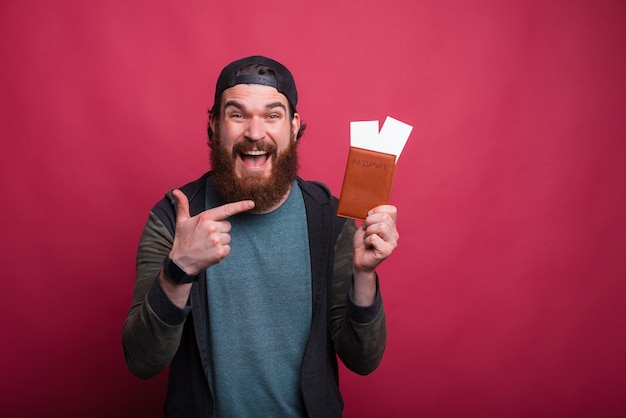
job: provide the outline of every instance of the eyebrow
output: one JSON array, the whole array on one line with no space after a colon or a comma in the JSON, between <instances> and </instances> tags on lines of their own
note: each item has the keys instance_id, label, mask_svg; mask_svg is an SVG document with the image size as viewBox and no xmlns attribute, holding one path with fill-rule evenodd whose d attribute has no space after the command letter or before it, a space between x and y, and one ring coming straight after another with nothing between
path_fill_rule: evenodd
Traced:
<instances>
[{"instance_id":1,"label":"eyebrow","mask_svg":"<svg viewBox=\"0 0 626 418\"><path fill-rule=\"evenodd\" d=\"M224 105L224 109L225 109L231 106L234 107L235 107L240 110L243 110L244 108L243 104L233 100L228 100Z\"/></svg>"},{"instance_id":2,"label":"eyebrow","mask_svg":"<svg viewBox=\"0 0 626 418\"><path fill-rule=\"evenodd\" d=\"M266 109L273 109L277 107L278 107L282 108L285 112L287 111L286 106L281 102L275 102L266 105Z\"/></svg>"},{"instance_id":3,"label":"eyebrow","mask_svg":"<svg viewBox=\"0 0 626 418\"><path fill-rule=\"evenodd\" d=\"M228 100L224 105L224 109L225 109L231 106L236 108L242 111L245 110L245 106L241 103L235 100ZM284 103L277 101L279 102L273 102L266 105L265 108L268 110L273 109L277 107L282 108L287 113L287 109Z\"/></svg>"}]
</instances>

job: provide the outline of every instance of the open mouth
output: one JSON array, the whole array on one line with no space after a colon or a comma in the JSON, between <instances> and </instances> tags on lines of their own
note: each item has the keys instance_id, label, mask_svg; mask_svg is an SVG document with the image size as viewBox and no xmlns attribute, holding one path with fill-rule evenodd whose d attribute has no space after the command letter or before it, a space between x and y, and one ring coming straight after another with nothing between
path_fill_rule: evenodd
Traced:
<instances>
[{"instance_id":1,"label":"open mouth","mask_svg":"<svg viewBox=\"0 0 626 418\"><path fill-rule=\"evenodd\" d=\"M264 165L268 160L270 155L267 151L257 150L248 150L250 151L245 151L238 153L244 165L251 167L259 167Z\"/></svg>"}]
</instances>

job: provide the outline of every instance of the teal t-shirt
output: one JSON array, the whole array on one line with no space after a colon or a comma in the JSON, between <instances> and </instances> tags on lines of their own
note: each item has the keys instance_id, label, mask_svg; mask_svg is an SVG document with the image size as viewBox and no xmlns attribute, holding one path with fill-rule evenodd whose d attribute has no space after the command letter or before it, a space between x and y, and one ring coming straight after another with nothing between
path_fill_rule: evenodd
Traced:
<instances>
[{"instance_id":1,"label":"teal t-shirt","mask_svg":"<svg viewBox=\"0 0 626 418\"><path fill-rule=\"evenodd\" d=\"M272 417L303 416L304 412L300 391L300 367L310 328L312 307L310 258L306 215L302 193L295 181L287 200L276 211L261 215L242 213L228 219L231 224L231 252L222 262L207 269L208 319L208 337L209 381L214 403L214 416L219 418L254 416ZM224 204L208 181L207 190L207 208Z\"/></svg>"}]
</instances>

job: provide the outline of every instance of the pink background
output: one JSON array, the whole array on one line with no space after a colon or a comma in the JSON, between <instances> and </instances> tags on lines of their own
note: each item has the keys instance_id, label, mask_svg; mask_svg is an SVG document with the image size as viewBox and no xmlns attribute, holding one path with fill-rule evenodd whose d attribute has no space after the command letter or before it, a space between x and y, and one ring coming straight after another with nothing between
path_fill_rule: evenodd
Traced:
<instances>
[{"instance_id":1,"label":"pink background","mask_svg":"<svg viewBox=\"0 0 626 418\"><path fill-rule=\"evenodd\" d=\"M167 190L199 176L208 166L205 128L216 76L224 64L248 54L265 54L284 62L296 75L301 101L298 109L309 128L301 143L302 177L324 181L338 195L347 156L350 120L383 120L388 114L415 127L398 165L392 199L400 214L401 246L380 271L389 324L389 344L381 367L368 378L341 371L346 417L617 417L626 415L626 206L625 123L626 3L622 1L556 1L444 0L220 2L196 1L63 1L4 0L0 5L0 97L2 220L2 252L0 415L6 417L159 416L165 391L166 373L148 382L133 377L125 368L121 346L121 327L131 300L136 245L150 207Z\"/></svg>"}]
</instances>

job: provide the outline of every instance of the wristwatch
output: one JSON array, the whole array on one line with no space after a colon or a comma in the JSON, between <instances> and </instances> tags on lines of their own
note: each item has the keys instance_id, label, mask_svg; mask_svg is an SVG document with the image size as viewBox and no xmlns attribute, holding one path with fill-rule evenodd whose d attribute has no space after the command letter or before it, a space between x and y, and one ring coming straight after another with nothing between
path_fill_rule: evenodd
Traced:
<instances>
[{"instance_id":1,"label":"wristwatch","mask_svg":"<svg viewBox=\"0 0 626 418\"><path fill-rule=\"evenodd\" d=\"M199 274L194 275L190 275L175 261L171 259L168 255L163 262L163 271L165 275L177 284L190 283L196 280L199 276Z\"/></svg>"}]
</instances>

